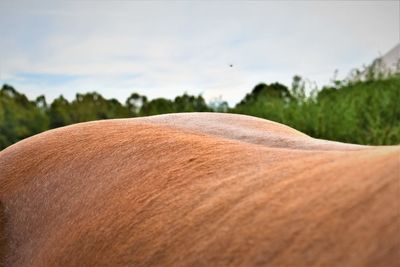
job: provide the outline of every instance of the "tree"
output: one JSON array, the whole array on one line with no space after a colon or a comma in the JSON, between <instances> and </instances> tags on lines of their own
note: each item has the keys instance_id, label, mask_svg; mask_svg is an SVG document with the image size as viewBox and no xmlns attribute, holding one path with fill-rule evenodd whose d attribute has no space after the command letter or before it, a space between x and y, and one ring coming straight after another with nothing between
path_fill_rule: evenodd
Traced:
<instances>
[{"instance_id":1,"label":"tree","mask_svg":"<svg viewBox=\"0 0 400 267\"><path fill-rule=\"evenodd\" d=\"M144 115L153 115L169 113L173 113L175 112L174 103L170 100L163 98L157 98L145 103L144 103L141 110L141 114Z\"/></svg>"},{"instance_id":2,"label":"tree","mask_svg":"<svg viewBox=\"0 0 400 267\"><path fill-rule=\"evenodd\" d=\"M55 128L67 125L73 122L71 116L70 111L71 113L71 107L69 102L61 95L53 101L48 112L50 120L50 126L51 128Z\"/></svg>"},{"instance_id":3,"label":"tree","mask_svg":"<svg viewBox=\"0 0 400 267\"><path fill-rule=\"evenodd\" d=\"M147 97L145 96L140 95L137 93L132 93L128 98L126 101L126 105L129 110L131 114L136 116L139 115L142 107L147 104Z\"/></svg>"},{"instance_id":4,"label":"tree","mask_svg":"<svg viewBox=\"0 0 400 267\"><path fill-rule=\"evenodd\" d=\"M200 94L196 97L185 93L181 96L179 96L174 99L174 104L176 113L177 112L201 112L208 111L210 110L206 103L204 99Z\"/></svg>"},{"instance_id":5,"label":"tree","mask_svg":"<svg viewBox=\"0 0 400 267\"><path fill-rule=\"evenodd\" d=\"M264 83L260 83L254 87L251 93L247 94L246 95L244 99L240 101L238 105L242 106L243 105L247 105L252 104L258 101L267 101L275 99L282 100L292 97L287 87L286 86L279 83L273 83L269 85L268 85Z\"/></svg>"},{"instance_id":6,"label":"tree","mask_svg":"<svg viewBox=\"0 0 400 267\"><path fill-rule=\"evenodd\" d=\"M22 139L37 133L47 130L49 126L49 121L45 110L41 109L37 106L35 101L29 101L25 95L18 92L12 87L8 85L4 85L0 91L0 148L3 148Z\"/></svg>"}]
</instances>

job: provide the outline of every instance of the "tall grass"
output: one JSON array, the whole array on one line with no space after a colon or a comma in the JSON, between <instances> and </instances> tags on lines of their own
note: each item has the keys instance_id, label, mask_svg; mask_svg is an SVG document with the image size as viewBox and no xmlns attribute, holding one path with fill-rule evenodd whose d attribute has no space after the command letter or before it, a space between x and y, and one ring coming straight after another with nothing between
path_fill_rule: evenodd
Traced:
<instances>
[{"instance_id":1,"label":"tall grass","mask_svg":"<svg viewBox=\"0 0 400 267\"><path fill-rule=\"evenodd\" d=\"M351 82L335 87L325 88L320 92L313 92L308 98L302 94L292 99L262 97L253 102L246 105L237 105L231 112L246 114L279 122L290 126L314 137L351 143L375 145L391 145L400 143L400 76L392 76L386 79Z\"/></svg>"}]
</instances>

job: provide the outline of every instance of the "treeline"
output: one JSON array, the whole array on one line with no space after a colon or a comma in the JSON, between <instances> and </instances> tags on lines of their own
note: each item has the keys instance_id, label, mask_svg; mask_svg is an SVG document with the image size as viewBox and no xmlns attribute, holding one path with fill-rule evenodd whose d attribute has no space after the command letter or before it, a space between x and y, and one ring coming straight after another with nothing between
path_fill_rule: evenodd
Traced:
<instances>
[{"instance_id":1,"label":"treeline","mask_svg":"<svg viewBox=\"0 0 400 267\"><path fill-rule=\"evenodd\" d=\"M105 119L135 117L169 113L184 112L200 112L213 111L212 105L208 105L202 96L194 96L186 94L179 96L172 100L161 98L150 100L145 96L134 93L128 98L124 104L115 99L106 99L101 95L95 92L83 94L76 94L75 99L70 102L61 95L48 104L44 96L39 96L34 100L30 100L24 95L11 86L7 85L3 85L0 91L0 150L16 142L25 138L49 129L65 126L70 124L88 121Z\"/></svg>"},{"instance_id":2,"label":"treeline","mask_svg":"<svg viewBox=\"0 0 400 267\"><path fill-rule=\"evenodd\" d=\"M146 96L134 93L123 104L115 99L106 99L97 93L77 94L74 100L69 101L62 96L48 103L43 95L32 101L11 86L5 84L0 91L0 150L22 139L46 130L75 123L94 120L143 116L181 112L228 112L246 114L263 118L286 124L314 137L353 143L381 145L400 144L400 76L394 75L382 79L370 79L366 81L336 81L333 86L325 87L319 91L315 88L309 95L305 93L306 82L298 76L294 77L292 86L289 88L279 83L267 84L259 84L234 107L230 108L227 103L221 100L207 103L201 95L196 96L184 94L172 100L161 98L148 100Z\"/></svg>"}]
</instances>

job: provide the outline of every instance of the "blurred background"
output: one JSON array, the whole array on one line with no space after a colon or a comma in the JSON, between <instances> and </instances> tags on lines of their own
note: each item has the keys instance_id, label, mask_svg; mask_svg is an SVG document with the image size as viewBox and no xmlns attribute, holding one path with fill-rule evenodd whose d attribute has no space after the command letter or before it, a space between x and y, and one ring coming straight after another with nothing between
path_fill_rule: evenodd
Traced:
<instances>
[{"instance_id":1,"label":"blurred background","mask_svg":"<svg viewBox=\"0 0 400 267\"><path fill-rule=\"evenodd\" d=\"M361 144L391 145L400 143L400 1L146 1L90 0L40 1L0 0L0 7L0 149L42 131L75 123L94 120L143 116L179 112L226 112L247 114L286 124L314 137Z\"/></svg>"}]
</instances>

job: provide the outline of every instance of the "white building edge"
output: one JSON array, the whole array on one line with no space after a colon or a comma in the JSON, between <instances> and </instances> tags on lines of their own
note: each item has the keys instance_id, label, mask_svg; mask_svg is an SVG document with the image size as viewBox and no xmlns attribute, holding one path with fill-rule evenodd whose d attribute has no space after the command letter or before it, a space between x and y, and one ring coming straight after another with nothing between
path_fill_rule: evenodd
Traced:
<instances>
[{"instance_id":1,"label":"white building edge","mask_svg":"<svg viewBox=\"0 0 400 267\"><path fill-rule=\"evenodd\" d=\"M377 78L382 78L387 77L394 74L400 74L400 43L399 43L386 53L382 56L376 59L369 65L365 67L361 70L356 69L351 72L347 79L350 80L365 80Z\"/></svg>"}]
</instances>

